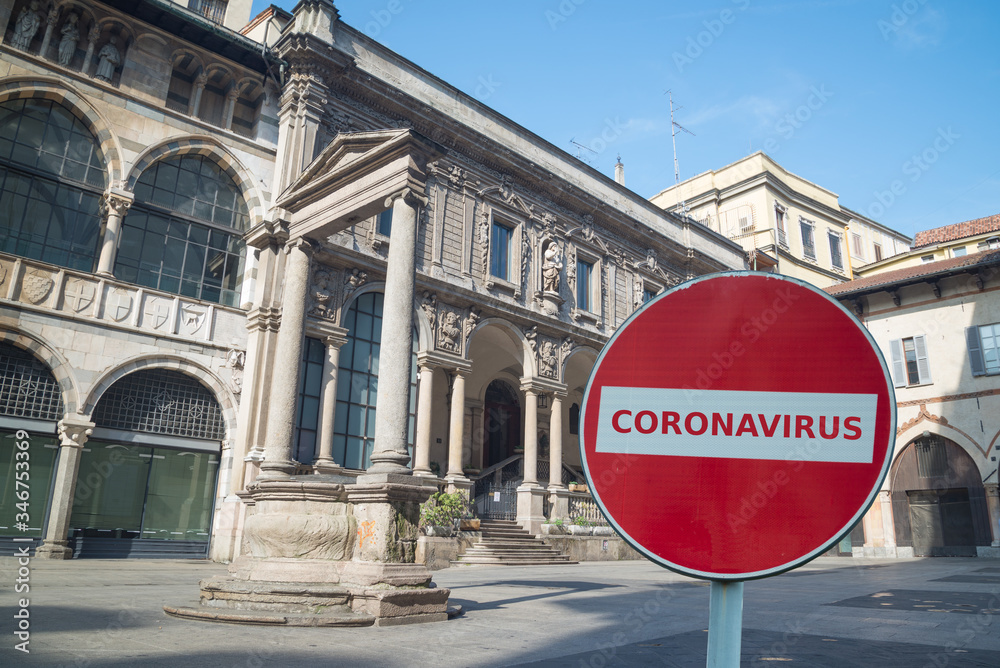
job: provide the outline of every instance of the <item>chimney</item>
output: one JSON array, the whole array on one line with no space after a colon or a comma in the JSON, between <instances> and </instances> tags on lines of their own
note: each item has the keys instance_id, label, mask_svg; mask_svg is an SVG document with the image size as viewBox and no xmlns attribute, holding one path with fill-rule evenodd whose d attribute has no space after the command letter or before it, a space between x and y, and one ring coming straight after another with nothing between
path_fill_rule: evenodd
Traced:
<instances>
[{"instance_id":1,"label":"chimney","mask_svg":"<svg viewBox=\"0 0 1000 668\"><path fill-rule=\"evenodd\" d=\"M619 154L615 168L615 182L621 185L624 185L624 166L621 161L620 155Z\"/></svg>"}]
</instances>

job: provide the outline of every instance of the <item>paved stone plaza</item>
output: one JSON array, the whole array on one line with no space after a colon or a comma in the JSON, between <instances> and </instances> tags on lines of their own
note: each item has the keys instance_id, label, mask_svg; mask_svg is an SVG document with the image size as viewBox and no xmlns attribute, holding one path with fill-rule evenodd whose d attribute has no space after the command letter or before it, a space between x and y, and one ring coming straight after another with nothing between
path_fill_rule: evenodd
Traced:
<instances>
[{"instance_id":1,"label":"paved stone plaza","mask_svg":"<svg viewBox=\"0 0 1000 668\"><path fill-rule=\"evenodd\" d=\"M451 602L465 607L461 618L430 625L351 629L271 628L183 621L165 616L161 605L190 602L198 578L225 573L225 566L203 561L145 560L88 560L57 562L31 561L30 656L15 651L9 612L4 617L0 666L278 667L341 666L623 666L630 665L705 666L709 585L664 571L648 562L588 563L556 567L474 567L450 569L434 574L438 586L451 588ZM956 667L1000 665L1000 562L982 559L877 560L821 558L791 573L745 585L743 665ZM15 560L0 560L0 604L6 612L15 609Z\"/></svg>"}]
</instances>

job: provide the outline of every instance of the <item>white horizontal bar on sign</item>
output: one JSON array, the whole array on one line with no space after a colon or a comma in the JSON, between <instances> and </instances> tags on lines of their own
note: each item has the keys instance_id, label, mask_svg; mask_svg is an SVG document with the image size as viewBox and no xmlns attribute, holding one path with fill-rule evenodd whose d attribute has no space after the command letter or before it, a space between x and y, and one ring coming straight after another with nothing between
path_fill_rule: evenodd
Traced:
<instances>
[{"instance_id":1,"label":"white horizontal bar on sign","mask_svg":"<svg viewBox=\"0 0 1000 668\"><path fill-rule=\"evenodd\" d=\"M874 434L878 397L874 394L798 393L615 387L605 386L601 391L596 451L601 453L765 460L850 463L872 463L874 449Z\"/></svg>"}]
</instances>

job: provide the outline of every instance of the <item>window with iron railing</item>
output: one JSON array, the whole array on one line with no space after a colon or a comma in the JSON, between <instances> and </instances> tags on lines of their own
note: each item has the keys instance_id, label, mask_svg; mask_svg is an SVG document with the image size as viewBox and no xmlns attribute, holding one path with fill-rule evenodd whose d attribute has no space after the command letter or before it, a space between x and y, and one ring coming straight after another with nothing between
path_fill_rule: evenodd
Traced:
<instances>
[{"instance_id":1,"label":"window with iron railing","mask_svg":"<svg viewBox=\"0 0 1000 668\"><path fill-rule=\"evenodd\" d=\"M227 0L190 0L189 8L216 23L222 24L224 20L227 6Z\"/></svg>"}]
</instances>

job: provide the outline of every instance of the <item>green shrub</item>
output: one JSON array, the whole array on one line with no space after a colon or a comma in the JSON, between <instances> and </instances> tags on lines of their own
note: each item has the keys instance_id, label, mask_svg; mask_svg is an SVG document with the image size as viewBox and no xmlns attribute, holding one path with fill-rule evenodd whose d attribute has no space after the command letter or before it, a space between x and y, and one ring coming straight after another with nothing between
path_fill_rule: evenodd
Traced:
<instances>
[{"instance_id":1,"label":"green shrub","mask_svg":"<svg viewBox=\"0 0 1000 668\"><path fill-rule=\"evenodd\" d=\"M591 526L592 523L589 520L581 516L579 516L573 519L573 524L577 526L584 526L582 527Z\"/></svg>"},{"instance_id":2,"label":"green shrub","mask_svg":"<svg viewBox=\"0 0 1000 668\"><path fill-rule=\"evenodd\" d=\"M437 492L428 499L421 507L421 526L453 526L457 520L468 514L466 497L460 493Z\"/></svg>"}]
</instances>

